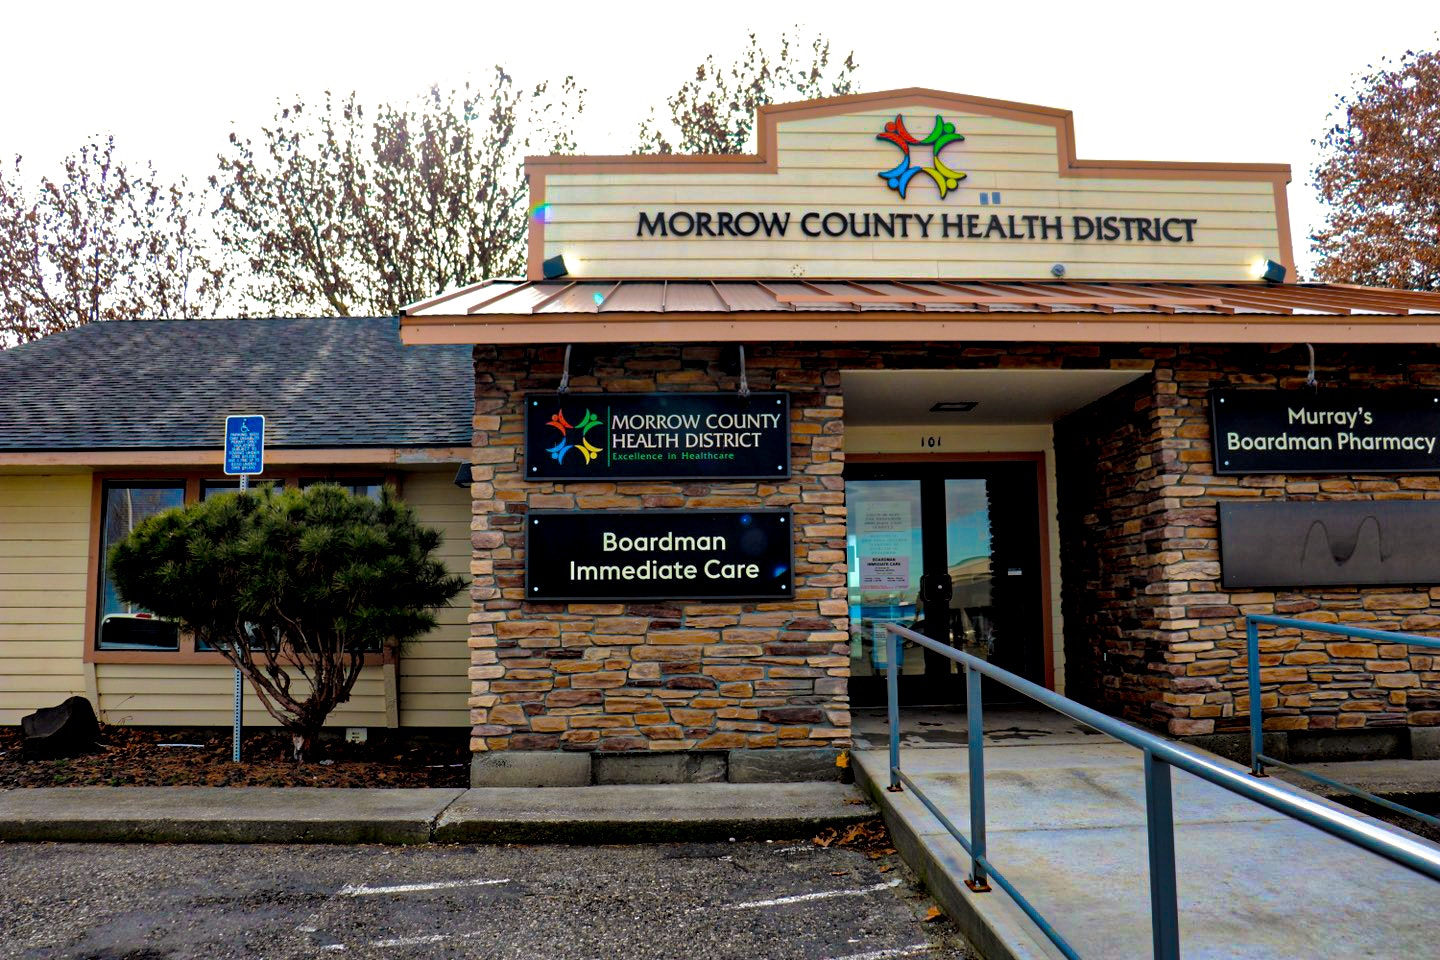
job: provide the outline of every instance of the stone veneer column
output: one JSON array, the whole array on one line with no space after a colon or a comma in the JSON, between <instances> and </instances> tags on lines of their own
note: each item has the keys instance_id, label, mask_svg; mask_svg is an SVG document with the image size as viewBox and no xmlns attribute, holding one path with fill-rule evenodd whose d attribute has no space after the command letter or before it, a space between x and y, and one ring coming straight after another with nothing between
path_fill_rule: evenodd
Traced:
<instances>
[{"instance_id":1,"label":"stone veneer column","mask_svg":"<svg viewBox=\"0 0 1440 960\"><path fill-rule=\"evenodd\" d=\"M560 379L563 347L477 347L472 496L471 745L489 782L558 782L555 778L524 773L527 756L533 769L555 769L558 754L726 751L736 779L738 750L779 778L833 772L835 755L850 744L848 631L841 399L838 368L817 349L768 344L747 349L749 383L753 390L783 390L791 393L792 477L782 481L601 482L590 483L530 482L523 477L523 396L528 391L554 391ZM524 601L524 519L529 509L768 508L794 510L795 597L786 602L532 603ZM593 375L571 376L572 392L734 391L737 378L720 368L721 349L713 346L627 345L601 348ZM590 775L585 762L565 762L563 782L579 782ZM716 777L714 766L694 769Z\"/></svg>"},{"instance_id":2,"label":"stone veneer column","mask_svg":"<svg viewBox=\"0 0 1440 960\"><path fill-rule=\"evenodd\" d=\"M1440 585L1226 590L1221 584L1217 504L1229 500L1440 500L1440 475L1215 476L1208 397L1211 388L1233 386L1298 389L1305 379L1299 349L1258 346L1149 348L1157 359L1153 376L1088 407L1057 424L1056 435L1069 678L1077 693L1109 712L1182 736L1246 731L1250 703L1246 686L1245 613L1267 613L1375 628L1433 633L1440 628ZM1364 728L1392 738L1440 745L1440 736L1416 733L1440 727L1440 657L1402 646L1351 642L1332 636L1265 630L1260 645L1266 731L1325 731ZM1440 386L1440 352L1422 348L1329 347L1335 367L1319 370L1322 381L1372 388Z\"/></svg>"}]
</instances>

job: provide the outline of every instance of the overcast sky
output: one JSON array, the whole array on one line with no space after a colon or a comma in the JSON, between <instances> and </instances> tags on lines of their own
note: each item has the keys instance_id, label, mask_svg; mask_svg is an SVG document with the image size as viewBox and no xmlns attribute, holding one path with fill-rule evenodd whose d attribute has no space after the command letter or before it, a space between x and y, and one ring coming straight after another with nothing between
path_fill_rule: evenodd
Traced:
<instances>
[{"instance_id":1,"label":"overcast sky","mask_svg":"<svg viewBox=\"0 0 1440 960\"><path fill-rule=\"evenodd\" d=\"M747 29L772 38L787 26L825 33L840 51L855 50L862 91L919 86L1071 109L1081 158L1286 162L1295 170L1290 195L1297 259L1308 263L1305 236L1320 218L1308 174L1335 95L1384 57L1440 46L1440 2L1151 2L1147 3L863 2L784 3L723 0L719 3L517 2L348 2L130 3L35 3L8 8L3 21L9 42L0 66L0 157L25 154L28 177L39 176L93 133L113 133L125 159L151 159L164 175L204 180L232 128L251 132L272 115L279 97L356 89L367 100L398 100L470 77L485 81L496 62L527 83L573 73L588 90L586 115L575 130L582 153L630 152L639 120L684 80L707 52L726 62L742 49Z\"/></svg>"}]
</instances>

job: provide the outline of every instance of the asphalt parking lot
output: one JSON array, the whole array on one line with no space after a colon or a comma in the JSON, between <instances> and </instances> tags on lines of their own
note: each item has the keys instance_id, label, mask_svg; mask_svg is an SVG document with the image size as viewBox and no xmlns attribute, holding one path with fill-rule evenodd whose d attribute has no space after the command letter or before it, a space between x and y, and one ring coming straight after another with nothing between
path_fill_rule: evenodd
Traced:
<instances>
[{"instance_id":1,"label":"asphalt parking lot","mask_svg":"<svg viewBox=\"0 0 1440 960\"><path fill-rule=\"evenodd\" d=\"M858 851L777 842L593 847L391 847L14 844L1 846L0 956L22 960L224 960L228 958L472 958L684 960L888 960L907 957L964 960L973 956L948 921L925 921L931 902L894 854L873 860Z\"/></svg>"}]
</instances>

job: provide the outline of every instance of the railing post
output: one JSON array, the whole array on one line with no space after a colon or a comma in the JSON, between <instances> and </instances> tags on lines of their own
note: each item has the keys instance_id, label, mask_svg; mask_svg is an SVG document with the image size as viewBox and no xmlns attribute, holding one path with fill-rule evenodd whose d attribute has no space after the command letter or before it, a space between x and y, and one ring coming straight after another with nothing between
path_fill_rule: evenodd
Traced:
<instances>
[{"instance_id":1,"label":"railing post","mask_svg":"<svg viewBox=\"0 0 1440 960\"><path fill-rule=\"evenodd\" d=\"M1250 700L1250 747L1251 773L1255 776L1265 776L1260 756L1263 746L1263 721L1259 655L1258 626L1255 620L1246 617L1248 672L1248 681Z\"/></svg>"},{"instance_id":2,"label":"railing post","mask_svg":"<svg viewBox=\"0 0 1440 960\"><path fill-rule=\"evenodd\" d=\"M889 792L900 792L902 788L899 778L900 762L900 735L898 693L898 654L900 647L900 637L895 633L886 629L885 635L887 648L887 697L890 743L890 784L888 788Z\"/></svg>"},{"instance_id":3,"label":"railing post","mask_svg":"<svg viewBox=\"0 0 1440 960\"><path fill-rule=\"evenodd\" d=\"M980 673L965 664L967 707L967 749L969 765L970 825L972 855L970 876L966 881L967 887L974 892L988 892L990 888L983 860L986 856L986 826L983 739L983 710Z\"/></svg>"},{"instance_id":4,"label":"railing post","mask_svg":"<svg viewBox=\"0 0 1440 960\"><path fill-rule=\"evenodd\" d=\"M1144 752L1144 766L1152 925L1153 956L1158 960L1179 960L1178 897L1174 840L1173 802L1169 763L1155 757L1147 748Z\"/></svg>"}]
</instances>

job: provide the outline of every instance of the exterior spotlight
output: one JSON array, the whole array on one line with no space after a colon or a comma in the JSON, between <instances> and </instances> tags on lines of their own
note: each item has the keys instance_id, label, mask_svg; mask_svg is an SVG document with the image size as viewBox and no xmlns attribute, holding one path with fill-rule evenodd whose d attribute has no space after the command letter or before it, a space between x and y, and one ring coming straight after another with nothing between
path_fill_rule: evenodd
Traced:
<instances>
[{"instance_id":1,"label":"exterior spotlight","mask_svg":"<svg viewBox=\"0 0 1440 960\"><path fill-rule=\"evenodd\" d=\"M1284 266L1274 261L1266 259L1263 264L1260 278L1268 282L1275 283L1282 283L1286 277L1287 271Z\"/></svg>"},{"instance_id":2,"label":"exterior spotlight","mask_svg":"<svg viewBox=\"0 0 1440 960\"><path fill-rule=\"evenodd\" d=\"M472 464L468 462L460 464L453 481L454 485L463 488L468 488L472 483Z\"/></svg>"},{"instance_id":3,"label":"exterior spotlight","mask_svg":"<svg viewBox=\"0 0 1440 960\"><path fill-rule=\"evenodd\" d=\"M1066 268L1064 264L1056 263L1049 269L1052 275L1057 278L1063 278L1066 273Z\"/></svg>"},{"instance_id":4,"label":"exterior spotlight","mask_svg":"<svg viewBox=\"0 0 1440 960\"><path fill-rule=\"evenodd\" d=\"M564 277L568 275L568 271L562 254L543 260L542 269L543 277L548 280L556 279Z\"/></svg>"}]
</instances>

